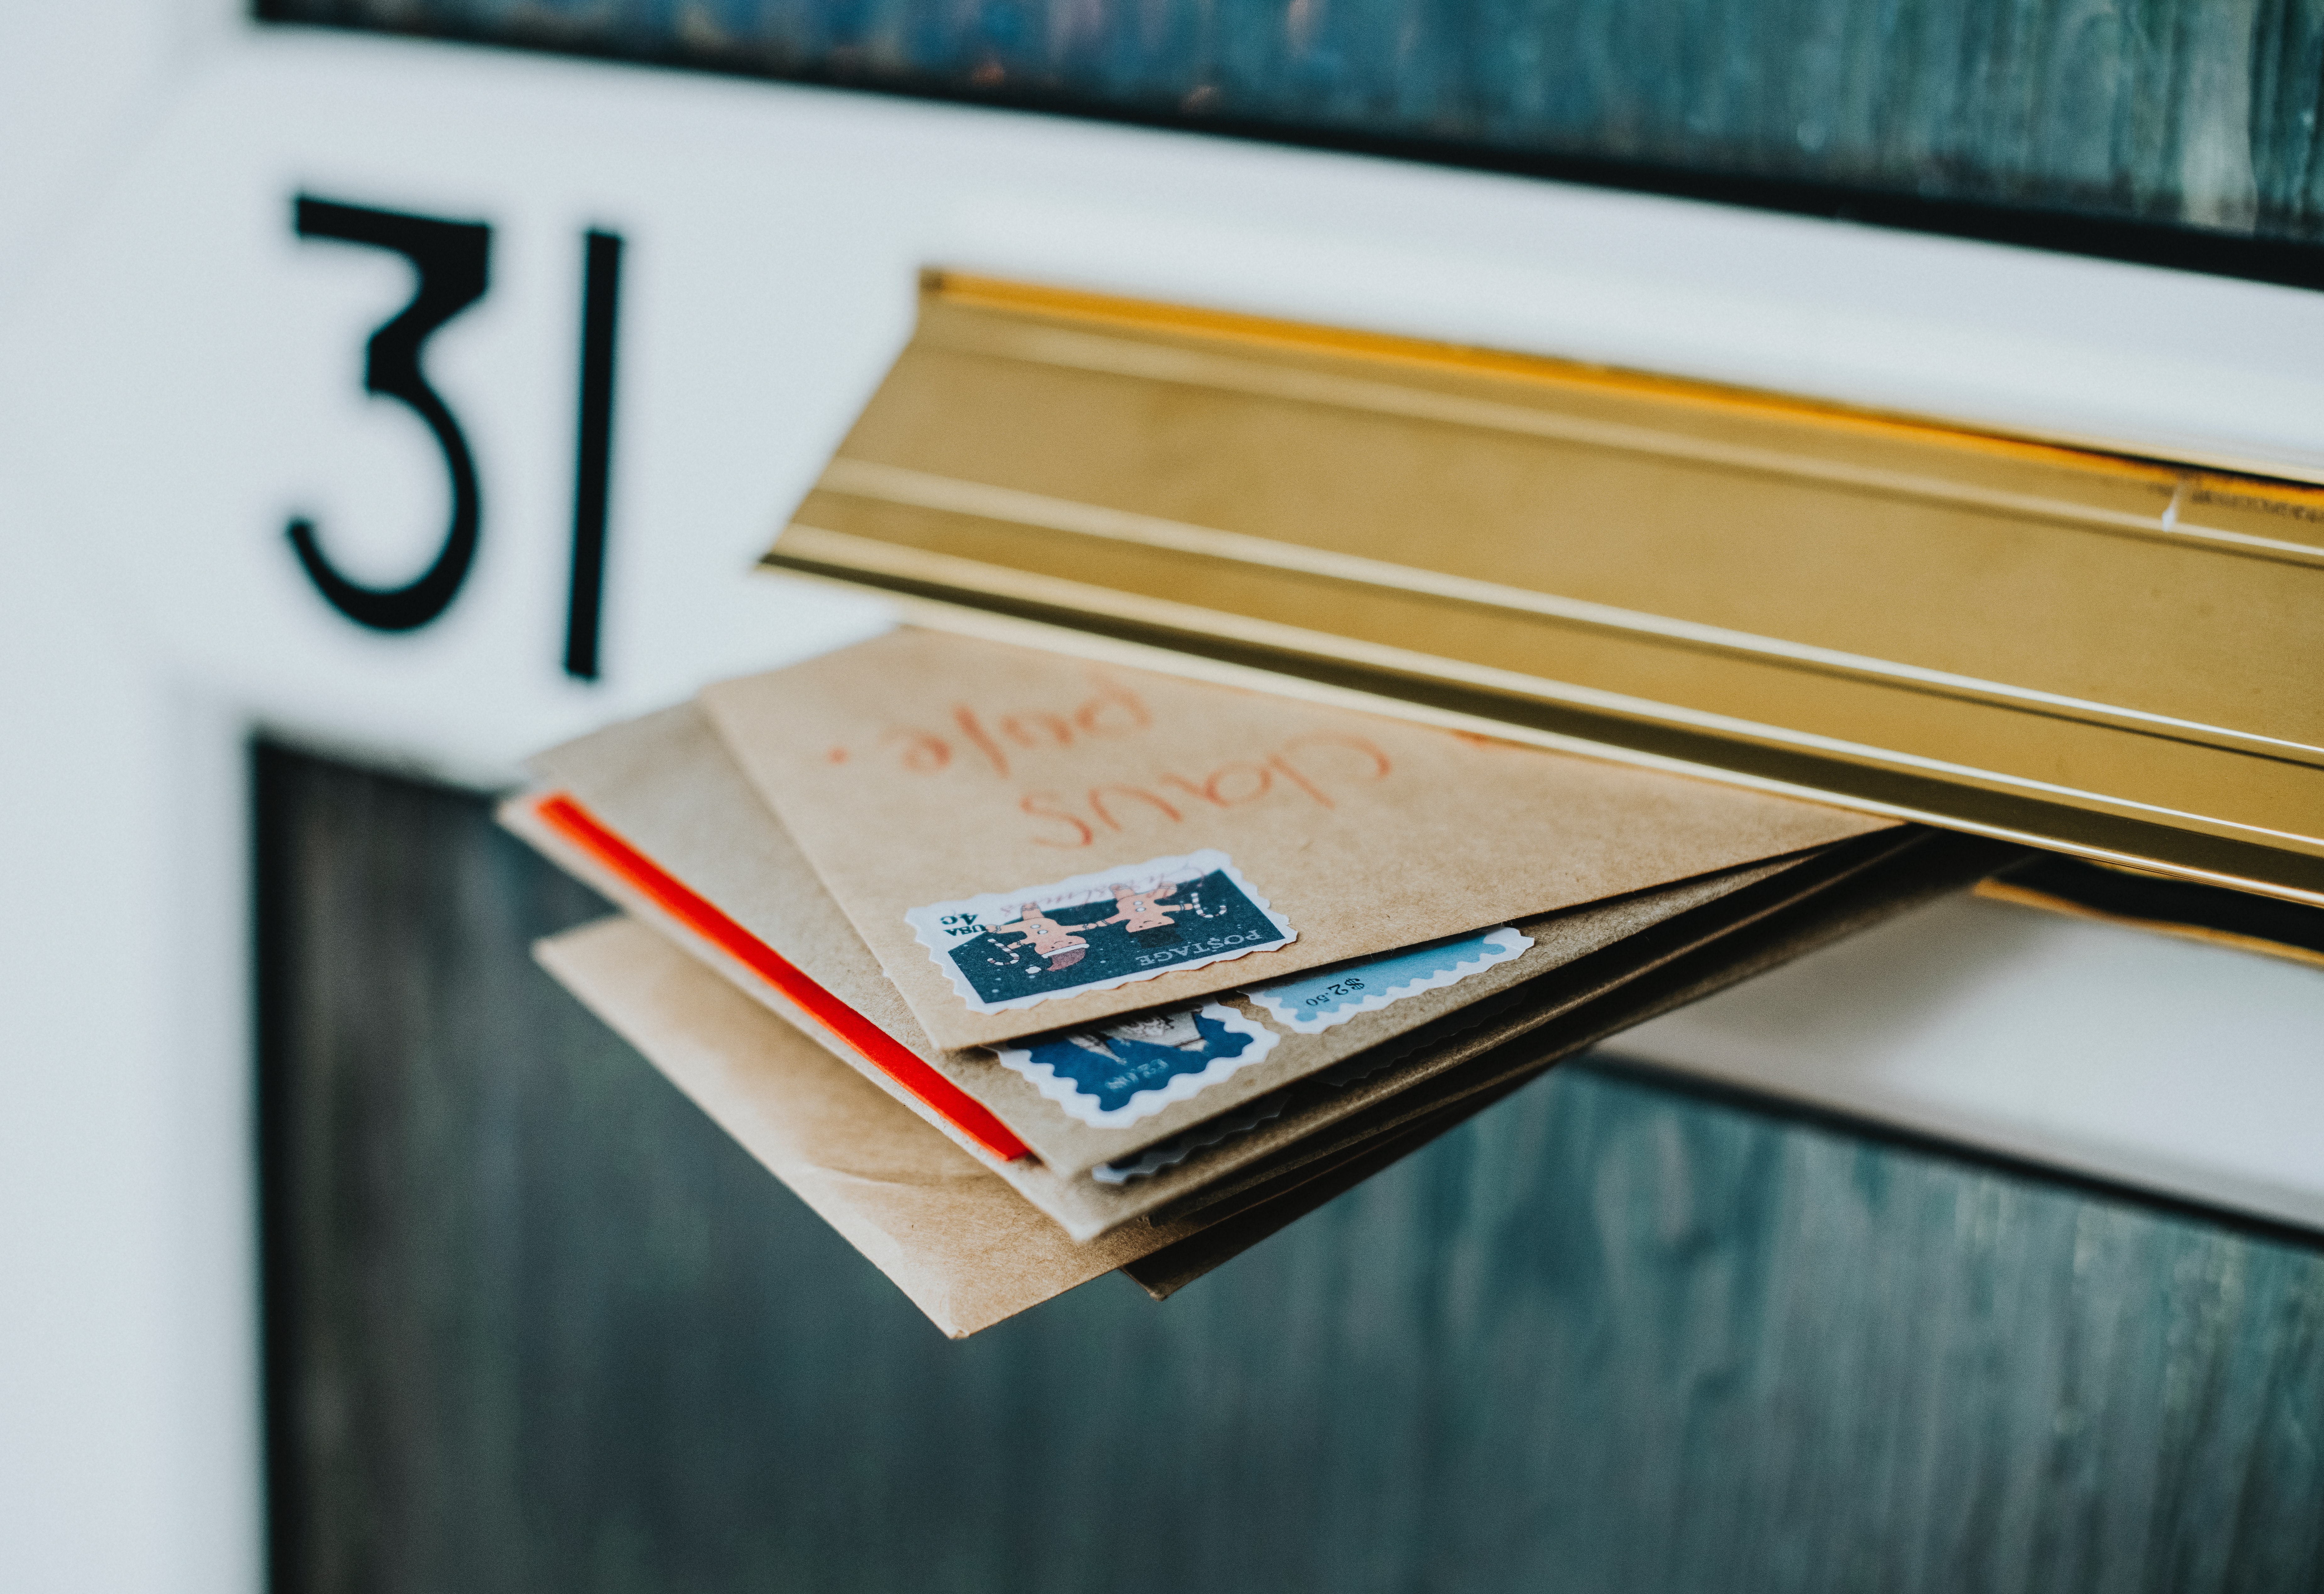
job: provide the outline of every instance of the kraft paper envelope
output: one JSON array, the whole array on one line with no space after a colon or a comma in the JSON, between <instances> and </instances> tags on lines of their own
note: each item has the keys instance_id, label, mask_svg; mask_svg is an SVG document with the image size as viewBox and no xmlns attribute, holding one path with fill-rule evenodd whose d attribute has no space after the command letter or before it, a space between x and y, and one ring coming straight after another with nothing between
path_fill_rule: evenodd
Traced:
<instances>
[{"instance_id":1,"label":"kraft paper envelope","mask_svg":"<svg viewBox=\"0 0 2324 1594\"><path fill-rule=\"evenodd\" d=\"M948 1337L963 1338L1117 1267L1139 1269L1132 1277L1160 1300L1386 1166L1373 1141L1273 1182L1286 1198L1254 1192L1215 1232L1209 1217L1167 1224L1137 1224L1094 1245L1074 1245L1000 1180L787 1025L646 927L617 916L535 944L535 956L562 985L624 1038L900 1288ZM1474 1096L1425 1123L1381 1138L1405 1156L1485 1102Z\"/></svg>"},{"instance_id":2,"label":"kraft paper envelope","mask_svg":"<svg viewBox=\"0 0 2324 1594\"><path fill-rule=\"evenodd\" d=\"M1154 1264L1138 1281L1159 1300L1297 1219L1384 1164L1370 1142L1318 1165L1314 1174L1276 1180L1292 1199L1237 1203L1232 1227L1210 1236L1211 1219L1131 1225L1093 1244L1074 1244L1003 1182L786 1024L647 927L616 916L535 944L536 960L883 1273L948 1337L964 1338L1120 1267ZM1458 1119L1451 1114L1424 1130L1391 1137L1400 1156Z\"/></svg>"},{"instance_id":3,"label":"kraft paper envelope","mask_svg":"<svg viewBox=\"0 0 2324 1594\"><path fill-rule=\"evenodd\" d=\"M999 1166L1003 1176L1077 1236L1096 1233L1133 1217L1194 1198L1208 1184L1351 1117L1549 1016L1583 1004L1686 951L1751 926L1777 908L1844 880L1907 844L1914 833L1903 829L1872 836L1781 871L1760 885L1735 890L1660 926L1643 917L1630 922L1650 927L1497 1000L1523 1000L1517 1009L1471 1018L1489 1004L1477 1003L1411 1037L1408 1054L1382 1072L1366 1056L1351 1064L1360 1077L1259 1103L1251 1110L1268 1114L1243 1134L1208 1147L1147 1178L1111 1190L1088 1178L1064 1181L1030 1157ZM748 852L751 828L736 819L764 813L746 791L724 812L700 797L717 784L674 753L684 742L684 710L620 726L545 756L540 762L565 769L604 764L586 785L611 807L696 865L714 859L747 885L751 871L733 868L738 852ZM899 1100L926 1112L922 1105L770 990L766 978L674 920L653 902L547 833L532 838L550 855L676 938L770 1009L804 1026ZM811 953L852 946L857 967L819 965L835 985L860 979L859 1000L893 1000L871 958L841 925ZM640 794L606 777L624 760L607 757L607 748L625 748L633 776L661 769L669 779L645 781L645 802L626 807ZM1641 911L1645 898L1577 911L1568 921L1605 921ZM522 834L540 829L529 804L511 806L510 823ZM742 894L781 902L788 895L762 879ZM794 855L793 866L806 894L816 893L811 874ZM1337 1147L1344 1135L1314 1144ZM1460 993L1430 991L1432 1000Z\"/></svg>"},{"instance_id":4,"label":"kraft paper envelope","mask_svg":"<svg viewBox=\"0 0 2324 1594\"><path fill-rule=\"evenodd\" d=\"M1005 1169L1027 1195L1079 1232L1105 1212L1120 1217L1158 1198L1153 1190L1111 1197L1048 1188L1048 1175L1081 1175L1176 1136L1295 1081L1427 1031L1457 1012L1794 866L1787 861L1757 865L1514 926L1525 950L1440 988L1419 990L1305 1035L1250 1000L1227 994L1210 1006L1267 1035L1260 1060L1122 1126L1099 1126L1076 1119L1026 1075L981 1049L945 1053L929 1043L779 822L757 799L695 708L684 706L612 727L535 757L533 769L621 836L992 1112L1040 1157L1046 1170ZM788 1017L798 1016L766 983L549 834L521 800L509 809L508 823L641 917L671 932Z\"/></svg>"},{"instance_id":5,"label":"kraft paper envelope","mask_svg":"<svg viewBox=\"0 0 2324 1594\"><path fill-rule=\"evenodd\" d=\"M889 1276L950 1336L964 1337L1117 1266L1160 1299L1490 1105L1554 1061L1610 1034L1976 878L2016 854L1972 838L1935 837L1767 917L1764 935L1739 959L1715 944L1674 958L1650 975L1484 1052L1420 1089L1341 1125L1327 1147L1294 1147L1302 1165L1262 1165L1185 1219L1132 1226L1094 1246L1073 1246L974 1161L662 938L629 921L610 919L542 943L535 950L545 965Z\"/></svg>"},{"instance_id":6,"label":"kraft paper envelope","mask_svg":"<svg viewBox=\"0 0 2324 1594\"><path fill-rule=\"evenodd\" d=\"M573 994L630 1042L747 1150L878 1267L949 1337L964 1337L1194 1232L1200 1225L1133 1225L1099 1241L1079 1245L991 1173L800 1034L747 999L651 930L616 917L538 943L535 955Z\"/></svg>"},{"instance_id":7,"label":"kraft paper envelope","mask_svg":"<svg viewBox=\"0 0 2324 1594\"><path fill-rule=\"evenodd\" d=\"M676 947L707 967L732 986L852 1068L862 1079L948 1139L965 1156L993 1173L1076 1241L1091 1240L1139 1216L1169 1195L1159 1191L1127 1195L1087 1177L1061 1174L1032 1156L999 1156L964 1132L956 1117L935 1111L903 1083L777 990L725 949L706 942L687 925L672 917L665 906L545 824L531 804L521 797L502 805L500 822ZM881 1012L880 980L861 988L848 987L843 998L855 1012L870 1017ZM819 905L838 925L830 944L861 944L825 897ZM827 959L802 954L798 960L812 979L827 972ZM898 1003L893 1018L910 1024ZM927 1058L925 1041L912 1048Z\"/></svg>"},{"instance_id":8,"label":"kraft paper envelope","mask_svg":"<svg viewBox=\"0 0 2324 1594\"><path fill-rule=\"evenodd\" d=\"M936 1045L956 1050L1094 1022L1816 848L1886 827L1890 823L1788 799L1486 740L1268 695L1109 667L949 634L906 629L788 668L709 687L702 700L744 772L776 811Z\"/></svg>"},{"instance_id":9,"label":"kraft paper envelope","mask_svg":"<svg viewBox=\"0 0 2324 1594\"><path fill-rule=\"evenodd\" d=\"M1335 1157L1360 1142L1438 1110L1446 1101L1478 1087L1487 1064L1500 1072L1549 1063L1651 1016L1637 1005L1683 970L1694 994L1707 994L1838 935L1963 881L1959 847L1970 843L1978 870L1988 863L1994 845L1915 829L1840 847L1660 924L1433 1026L1412 1051L1376 1073L1360 1056L1340 1070L1286 1087L1268 1101L1277 1115L1200 1151L1167 1187L1172 1199L1149 1204L1145 1215L1156 1221L1198 1212L1301 1164Z\"/></svg>"},{"instance_id":10,"label":"kraft paper envelope","mask_svg":"<svg viewBox=\"0 0 2324 1594\"><path fill-rule=\"evenodd\" d=\"M1156 1158L1155 1171L1111 1185L1089 1176L1063 1177L1030 1156L979 1159L1078 1239L1204 1200L1215 1184L1243 1201L1272 1197L1290 1167L1294 1184L1329 1172L1343 1157L1366 1155L1372 1137L1433 1109L1445 1092L1426 1087L1561 1015L1589 1012L1629 984L1694 953L1736 962L1754 956L1753 929L1761 919L1824 895L1857 875L1879 871L1895 853L1911 851L1917 833L1891 834L1836 848L1777 871L1490 1000L1452 1012L1391 1049L1387 1065L1359 1055L1346 1074L1288 1085L1244 1110L1186 1132L1179 1144L1152 1147L1136 1161ZM584 880L597 887L762 1006L807 1033L892 1097L973 1151L978 1148L826 1027L775 991L759 972L541 823L533 806L521 799L503 809L504 821ZM1212 1266L1233 1251L1205 1244ZM1595 918L1615 911L1610 905L1572 916Z\"/></svg>"},{"instance_id":11,"label":"kraft paper envelope","mask_svg":"<svg viewBox=\"0 0 2324 1594\"><path fill-rule=\"evenodd\" d=\"M1195 1232L1122 1267L1158 1300L1489 1106L1551 1065L1630 1027L1965 886L2023 857L2024 850L1978 838L1923 832L1855 870L1836 871L1826 888L1797 898L1758 918L1738 945L1724 937L1701 944L1529 1027L1513 1027L1507 1039L1206 1185L1154 1215L1156 1221L1210 1221Z\"/></svg>"}]
</instances>

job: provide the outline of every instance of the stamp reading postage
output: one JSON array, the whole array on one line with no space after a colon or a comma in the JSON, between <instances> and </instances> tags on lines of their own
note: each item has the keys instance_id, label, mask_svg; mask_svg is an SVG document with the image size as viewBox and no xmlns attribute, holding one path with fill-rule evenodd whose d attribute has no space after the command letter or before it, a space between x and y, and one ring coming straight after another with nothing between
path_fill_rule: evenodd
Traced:
<instances>
[{"instance_id":1,"label":"stamp reading postage","mask_svg":"<svg viewBox=\"0 0 2324 1594\"><path fill-rule=\"evenodd\" d=\"M981 1014L1019 1009L1064 996L1100 990L1283 945L1296 938L1290 924L1249 885L1224 852L1207 849L1037 885L913 908L904 916L964 1003Z\"/></svg>"},{"instance_id":2,"label":"stamp reading postage","mask_svg":"<svg viewBox=\"0 0 2324 1594\"><path fill-rule=\"evenodd\" d=\"M1296 1034L1315 1034L1418 992L1448 986L1485 969L1517 957L1535 944L1512 927L1501 926L1479 934L1441 941L1247 990L1244 995Z\"/></svg>"},{"instance_id":3,"label":"stamp reading postage","mask_svg":"<svg viewBox=\"0 0 2324 1594\"><path fill-rule=\"evenodd\" d=\"M1122 1128L1222 1080L1269 1053L1280 1038L1265 1027L1216 1002L1196 1008L1161 1011L1079 1033L1043 1037L996 1051L1001 1062L1025 1077L1071 1116L1095 1128Z\"/></svg>"}]
</instances>

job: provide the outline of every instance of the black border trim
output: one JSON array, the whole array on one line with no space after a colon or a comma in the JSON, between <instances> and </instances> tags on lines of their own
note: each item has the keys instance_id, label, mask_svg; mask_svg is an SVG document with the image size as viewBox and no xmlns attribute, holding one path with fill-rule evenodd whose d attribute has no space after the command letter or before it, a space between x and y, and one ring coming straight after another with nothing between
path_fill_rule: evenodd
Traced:
<instances>
[{"instance_id":1,"label":"black border trim","mask_svg":"<svg viewBox=\"0 0 2324 1594\"><path fill-rule=\"evenodd\" d=\"M301 857L290 806L297 755L254 734L244 742L251 867L252 1008L254 1055L249 1100L255 1133L263 1544L263 1587L279 1594L302 1587L313 1508L300 1461L299 1437L300 1324L304 1314L292 1212L296 1186L295 1125L289 1098L294 1075L296 974L290 933L296 919Z\"/></svg>"}]
</instances>

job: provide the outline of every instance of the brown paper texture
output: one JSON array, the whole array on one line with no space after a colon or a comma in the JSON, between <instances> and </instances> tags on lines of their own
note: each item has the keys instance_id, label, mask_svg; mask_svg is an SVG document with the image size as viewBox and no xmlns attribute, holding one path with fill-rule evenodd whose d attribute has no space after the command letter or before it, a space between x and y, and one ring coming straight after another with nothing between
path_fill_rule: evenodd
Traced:
<instances>
[{"instance_id":1,"label":"brown paper texture","mask_svg":"<svg viewBox=\"0 0 2324 1594\"><path fill-rule=\"evenodd\" d=\"M1818 900L1839 898L1862 876L1887 877L1928 833L1908 832L1891 837L1870 837L1821 855L1517 987L1485 1008L1453 1014L1420 1037L1422 1044L1388 1070L1360 1075L1339 1084L1327 1075L1286 1088L1281 1115L1193 1157L1166 1182L1172 1197L1145 1209L1157 1219L1193 1213L1304 1162L1333 1156L1347 1146L1441 1104L1436 1082L1551 1026L1591 1024L1592 1013L1621 1011L1632 989L1648 985L1667 967L1691 959L1695 966L1757 968L1766 924L1820 911Z\"/></svg>"},{"instance_id":2,"label":"brown paper texture","mask_svg":"<svg viewBox=\"0 0 2324 1594\"><path fill-rule=\"evenodd\" d=\"M615 917L537 944L537 959L889 1277L948 1336L960 1339L1063 1293L1113 1267L1157 1265L1137 1280L1157 1300L1211 1271L1385 1165L1368 1140L1306 1176L1279 1182L1290 1200L1240 1204L1217 1237L1194 1251L1206 1223L1134 1224L1096 1245L1071 1245L991 1174L774 1017L757 1009L712 972L643 926ZM1392 1138L1399 1156L1452 1124L1449 1119Z\"/></svg>"},{"instance_id":3,"label":"brown paper texture","mask_svg":"<svg viewBox=\"0 0 2324 1594\"><path fill-rule=\"evenodd\" d=\"M1106 1231L1131 1220L1204 1200L1213 1184L1242 1204L1254 1185L1279 1181L1286 1165L1314 1165L1298 1177L1310 1179L1369 1140L1381 1105L1539 1024L1660 966L1674 956L1749 927L1784 905L1813 895L1912 843L1912 832L1868 837L1808 860L1646 930L1496 999L1486 1015L1461 1009L1431 1026L1392 1066L1373 1073L1355 1061L1360 1078L1288 1087L1266 1105L1275 1116L1148 1177L1110 1187L1089 1178L1063 1178L1028 1158L997 1166L1001 1176L1078 1239ZM566 853L561 838L531 821L530 805L517 804L503 816L583 880L596 885L765 1007L809 1033L872 1083L924 1118L923 1105L780 998L764 981L577 852ZM1424 1109L1434 1094L1423 1092L1412 1110Z\"/></svg>"},{"instance_id":4,"label":"brown paper texture","mask_svg":"<svg viewBox=\"0 0 2324 1594\"><path fill-rule=\"evenodd\" d=\"M1158 1299L1207 1273L1384 1166L1371 1137L1238 1204L1218 1235L1194 1249L1212 1226L1206 1220L1130 1226L1097 1246L1060 1245L1058 1233L990 1174L779 1020L747 1003L707 969L636 922L614 917L537 944L537 959L888 1276L949 1336L959 1339L1070 1289L1112 1267L1155 1265L1167 1288L1141 1271L1137 1280ZM1401 1156L1457 1121L1452 1115L1433 1115L1417 1132L1407 1127L1388 1137Z\"/></svg>"},{"instance_id":5,"label":"brown paper texture","mask_svg":"<svg viewBox=\"0 0 2324 1594\"><path fill-rule=\"evenodd\" d=\"M1069 1176L1029 1156L1004 1162L987 1154L881 1070L796 1007L752 970L668 915L660 906L538 821L529 802L514 798L498 812L502 824L671 944L847 1065L872 1087L926 1123L980 1166L986 1167L1077 1240L1091 1240L1158 1205L1157 1193L1111 1190L1084 1176ZM935 1052L908 1027L895 1037L926 1059ZM846 1000L841 986L825 986Z\"/></svg>"},{"instance_id":6,"label":"brown paper texture","mask_svg":"<svg viewBox=\"0 0 2324 1594\"><path fill-rule=\"evenodd\" d=\"M990 1171L823 1051L652 931L617 917L539 943L538 961L885 1274L949 1337L964 1337L1193 1232L1193 1226L1133 1225L1096 1242L1078 1245Z\"/></svg>"},{"instance_id":7,"label":"brown paper texture","mask_svg":"<svg viewBox=\"0 0 2324 1594\"><path fill-rule=\"evenodd\" d=\"M502 806L500 822L565 869L749 999L793 1027L1016 1191L1076 1240L1091 1240L1138 1218L1190 1189L1195 1180L1189 1175L1111 1187L1083 1175L1064 1174L1031 1156L1003 1162L987 1154L881 1070L791 1003L751 969L664 911L660 906L539 821L530 802L520 797ZM920 1037L908 1044L924 1060L942 1056ZM907 1015L896 1039L917 1036Z\"/></svg>"},{"instance_id":8,"label":"brown paper texture","mask_svg":"<svg viewBox=\"0 0 2324 1594\"><path fill-rule=\"evenodd\" d=\"M1649 971L1439 1072L1433 1080L1295 1147L1305 1158L1255 1166L1237 1191L1171 1224L1134 1224L1097 1247L1070 1247L976 1163L650 931L610 919L540 944L541 961L895 1281L945 1331L958 1338L1072 1287L1108 1266L1109 1256L1157 1298L1165 1297L1492 1104L1556 1061L1623 1028L1958 887L2012 860L2011 850L1965 837L1934 837L1823 866L1823 889L1777 895L1763 889L1751 937L1665 938L1670 956Z\"/></svg>"},{"instance_id":9,"label":"brown paper texture","mask_svg":"<svg viewBox=\"0 0 2324 1594\"><path fill-rule=\"evenodd\" d=\"M610 728L537 756L535 771L574 796L639 848L991 1110L1058 1175L1082 1175L1350 1058L1394 1043L1455 1013L1789 867L1788 861L1756 865L1518 925L1535 944L1512 960L1352 1018L1317 1035L1283 1034L1256 1004L1222 993L1221 1004L1278 1037L1265 1059L1122 1129L1080 1122L983 1049L947 1053L933 1046L780 824L759 801L696 710L683 706ZM532 838L640 917L669 931L787 1017L821 1033L758 979L549 838ZM1027 1195L1079 1232L1097 1217L1030 1169L1004 1169ZM919 1107L880 1075L874 1078L918 1111ZM513 823L530 837L536 830L520 816Z\"/></svg>"},{"instance_id":10,"label":"brown paper texture","mask_svg":"<svg viewBox=\"0 0 2324 1594\"><path fill-rule=\"evenodd\" d=\"M1417 1068L1404 1087L1351 1110L1155 1212L1155 1220L1208 1221L1196 1233L1124 1269L1159 1297L1453 1126L1556 1063L1633 1027L1961 888L2024 855L2021 848L1976 838L1919 831L1902 844L1827 862L1816 889L1782 895L1764 888L1740 931L1706 938L1658 931L1640 939L1662 941L1662 955L1619 981L1595 981L1585 1000L1544 1002L1535 1012L1510 1014L1492 1044L1471 1046L1462 1056L1440 1055Z\"/></svg>"},{"instance_id":11,"label":"brown paper texture","mask_svg":"<svg viewBox=\"0 0 2324 1594\"><path fill-rule=\"evenodd\" d=\"M779 671L713 686L702 701L758 792L770 801L934 1043L950 1050L1057 1030L1815 848L1885 827L1888 822L1769 796L1475 738L1286 698L1120 668L943 633L906 630ZM1208 851L1223 854L1297 936L1287 945L1003 1011L974 1011L905 917L917 909Z\"/></svg>"}]
</instances>

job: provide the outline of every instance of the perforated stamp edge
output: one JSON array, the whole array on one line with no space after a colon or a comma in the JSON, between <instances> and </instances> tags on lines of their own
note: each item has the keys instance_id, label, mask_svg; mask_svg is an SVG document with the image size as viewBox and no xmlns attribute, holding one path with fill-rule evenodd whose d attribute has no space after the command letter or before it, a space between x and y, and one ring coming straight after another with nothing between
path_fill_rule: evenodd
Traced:
<instances>
[{"instance_id":1,"label":"perforated stamp edge","mask_svg":"<svg viewBox=\"0 0 2324 1594\"><path fill-rule=\"evenodd\" d=\"M1299 986L1362 978L1366 971L1412 957L1409 949L1322 972L1305 973L1241 992L1279 1024L1295 1034L1313 1036L1348 1021L1360 1013L1377 1010L1428 990L1442 989L1521 954L1536 943L1512 927L1505 926L1451 943L1454 947L1472 938L1483 944L1478 951L1429 974L1388 982L1325 1013L1305 1008L1288 999L1285 993Z\"/></svg>"},{"instance_id":2,"label":"perforated stamp edge","mask_svg":"<svg viewBox=\"0 0 2324 1594\"><path fill-rule=\"evenodd\" d=\"M1098 1105L1102 1099L1081 1091L1074 1081L1060 1073L1050 1064L1034 1060L1028 1046L996 1047L999 1061L1033 1083L1041 1094L1079 1121L1096 1128L1126 1128L1233 1075L1243 1067L1262 1060L1282 1038L1263 1025L1214 1001L1186 1009L1221 1024L1231 1033L1250 1037L1250 1044L1236 1055L1214 1058L1201 1071L1174 1075L1165 1085L1135 1092L1121 1107L1108 1110ZM1088 1033L1102 1035L1105 1026L1093 1026Z\"/></svg>"}]
</instances>

